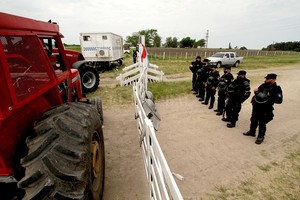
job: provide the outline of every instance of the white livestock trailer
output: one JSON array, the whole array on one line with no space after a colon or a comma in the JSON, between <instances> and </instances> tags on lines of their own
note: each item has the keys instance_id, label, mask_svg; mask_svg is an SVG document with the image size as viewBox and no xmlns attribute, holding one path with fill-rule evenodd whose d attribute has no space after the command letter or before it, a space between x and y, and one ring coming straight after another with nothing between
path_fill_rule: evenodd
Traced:
<instances>
[{"instance_id":1,"label":"white livestock trailer","mask_svg":"<svg viewBox=\"0 0 300 200\"><path fill-rule=\"evenodd\" d=\"M116 61L122 64L123 58L123 40L122 36L109 32L99 32L95 33L80 33L80 39L81 51L86 61L97 62L96 66L100 65L101 67L105 65L102 63L104 63L108 64L112 62Z\"/></svg>"}]
</instances>

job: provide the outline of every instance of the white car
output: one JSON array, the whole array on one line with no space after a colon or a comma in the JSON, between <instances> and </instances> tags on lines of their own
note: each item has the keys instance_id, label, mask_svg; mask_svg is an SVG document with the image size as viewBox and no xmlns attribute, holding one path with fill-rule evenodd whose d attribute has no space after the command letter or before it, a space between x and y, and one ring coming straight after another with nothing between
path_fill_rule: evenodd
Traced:
<instances>
[{"instance_id":1,"label":"white car","mask_svg":"<svg viewBox=\"0 0 300 200\"><path fill-rule=\"evenodd\" d=\"M210 64L212 65L216 65L219 69L219 67L227 65L237 67L243 62L243 57L241 57L237 56L235 52L218 52L207 58L208 59Z\"/></svg>"}]
</instances>

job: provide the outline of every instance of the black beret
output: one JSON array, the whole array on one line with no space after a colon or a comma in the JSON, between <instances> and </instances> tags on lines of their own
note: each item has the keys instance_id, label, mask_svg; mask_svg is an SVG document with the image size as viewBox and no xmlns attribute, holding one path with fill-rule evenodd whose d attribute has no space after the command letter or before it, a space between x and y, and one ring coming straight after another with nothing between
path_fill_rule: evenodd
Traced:
<instances>
[{"instance_id":1,"label":"black beret","mask_svg":"<svg viewBox=\"0 0 300 200\"><path fill-rule=\"evenodd\" d=\"M245 70L241 70L236 74L241 75L246 75L246 71Z\"/></svg>"},{"instance_id":2,"label":"black beret","mask_svg":"<svg viewBox=\"0 0 300 200\"><path fill-rule=\"evenodd\" d=\"M277 77L277 75L273 73L269 73L271 74L266 74L268 75L264 78L269 79L276 79Z\"/></svg>"}]
</instances>

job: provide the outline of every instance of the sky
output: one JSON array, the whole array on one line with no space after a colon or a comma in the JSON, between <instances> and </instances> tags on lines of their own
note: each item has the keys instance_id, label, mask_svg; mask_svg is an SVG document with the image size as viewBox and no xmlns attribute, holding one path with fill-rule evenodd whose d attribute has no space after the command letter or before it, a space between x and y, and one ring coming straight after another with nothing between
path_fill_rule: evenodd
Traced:
<instances>
[{"instance_id":1,"label":"sky","mask_svg":"<svg viewBox=\"0 0 300 200\"><path fill-rule=\"evenodd\" d=\"M245 46L248 49L261 49L273 43L279 42L300 41L300 0L150 0L53 0L49 1L43 0L0 0L0 12L11 14L43 21L51 20L59 24L61 32L64 36L63 42L67 44L79 44L79 34L86 32L111 32L123 36L124 40L128 36L141 30L152 29L156 29L159 36L162 36L162 44L167 37L176 37L179 41L186 36L196 40L205 39L208 29L208 48L228 48L230 43L232 48Z\"/></svg>"}]
</instances>

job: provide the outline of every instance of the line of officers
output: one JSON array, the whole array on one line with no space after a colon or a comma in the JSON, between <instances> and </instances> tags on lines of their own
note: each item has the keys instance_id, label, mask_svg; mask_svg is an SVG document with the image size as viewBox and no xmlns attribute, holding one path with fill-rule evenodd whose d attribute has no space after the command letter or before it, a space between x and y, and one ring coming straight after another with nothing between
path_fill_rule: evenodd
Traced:
<instances>
[{"instance_id":1,"label":"line of officers","mask_svg":"<svg viewBox=\"0 0 300 200\"><path fill-rule=\"evenodd\" d=\"M203 105L208 105L208 109L214 109L216 91L218 91L217 106L215 110L216 115L222 115L222 121L227 122L227 127L232 128L236 126L243 102L249 98L251 93L250 89L250 80L246 78L246 70L240 70L237 74L235 80L232 74L230 66L225 66L223 75L221 77L216 65L210 65L208 59L204 59L201 63L201 57L197 56L195 61L191 63L189 67L193 75L192 78L192 91ZM250 130L244 133L245 136L251 136L255 138L257 126L258 128L258 136L255 142L257 144L261 144L264 140L266 129L266 124L272 120L274 116L273 112L274 108L273 107L274 103L282 104L283 98L281 87L276 84L277 75L273 73L266 75L264 83L254 90L254 95L251 101L253 107L250 122Z\"/></svg>"}]
</instances>

